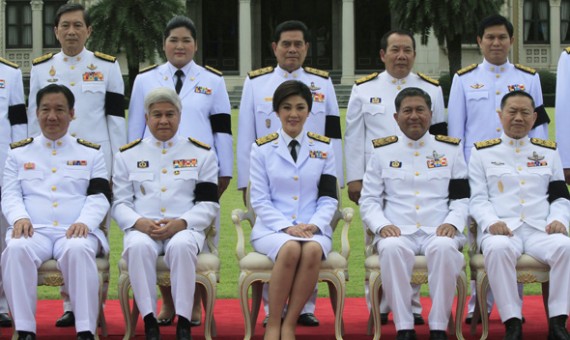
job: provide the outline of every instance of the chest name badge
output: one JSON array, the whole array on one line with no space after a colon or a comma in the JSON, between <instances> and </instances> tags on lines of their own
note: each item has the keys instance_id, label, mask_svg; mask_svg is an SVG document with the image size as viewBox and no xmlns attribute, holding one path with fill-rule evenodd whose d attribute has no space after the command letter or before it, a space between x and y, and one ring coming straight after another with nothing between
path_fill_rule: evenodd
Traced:
<instances>
[{"instance_id":1,"label":"chest name badge","mask_svg":"<svg viewBox=\"0 0 570 340\"><path fill-rule=\"evenodd\" d=\"M324 102L325 100L325 94L323 93L318 92L314 92L313 95L313 101L316 102Z\"/></svg>"},{"instance_id":2,"label":"chest name badge","mask_svg":"<svg viewBox=\"0 0 570 340\"><path fill-rule=\"evenodd\" d=\"M447 160L444 154L439 154L434 150L432 154L432 156L426 156L427 160L427 167L430 168L446 167L448 164Z\"/></svg>"},{"instance_id":3,"label":"chest name badge","mask_svg":"<svg viewBox=\"0 0 570 340\"><path fill-rule=\"evenodd\" d=\"M527 167L535 167L546 166L548 165L547 161L544 160L544 156L541 156L536 153L536 151L534 151L532 155L532 156L527 157L530 161L531 162L527 162Z\"/></svg>"},{"instance_id":4,"label":"chest name badge","mask_svg":"<svg viewBox=\"0 0 570 340\"><path fill-rule=\"evenodd\" d=\"M197 93L208 95L211 95L212 93L212 89L205 87L200 86L196 86L194 92Z\"/></svg>"},{"instance_id":5,"label":"chest name badge","mask_svg":"<svg viewBox=\"0 0 570 340\"><path fill-rule=\"evenodd\" d=\"M85 160L69 160L68 162L67 160L67 165L70 166L87 166L87 161Z\"/></svg>"},{"instance_id":6,"label":"chest name badge","mask_svg":"<svg viewBox=\"0 0 570 340\"><path fill-rule=\"evenodd\" d=\"M0 89L4 89L5 87L6 82L5 81L4 79L0 79Z\"/></svg>"},{"instance_id":7,"label":"chest name badge","mask_svg":"<svg viewBox=\"0 0 570 340\"><path fill-rule=\"evenodd\" d=\"M515 84L511 85L506 86L508 87L508 92L519 91L525 91L525 85L523 84Z\"/></svg>"},{"instance_id":8,"label":"chest name badge","mask_svg":"<svg viewBox=\"0 0 570 340\"><path fill-rule=\"evenodd\" d=\"M137 168L148 168L149 166L149 161L144 160L142 161L138 161L137 164Z\"/></svg>"},{"instance_id":9,"label":"chest name badge","mask_svg":"<svg viewBox=\"0 0 570 340\"><path fill-rule=\"evenodd\" d=\"M316 150L310 150L309 152L309 156L310 158L323 159L327 159L327 153L322 151Z\"/></svg>"},{"instance_id":10,"label":"chest name badge","mask_svg":"<svg viewBox=\"0 0 570 340\"><path fill-rule=\"evenodd\" d=\"M103 73L101 72L85 72L83 75L83 81L87 82L96 81L103 81L104 79Z\"/></svg>"},{"instance_id":11,"label":"chest name badge","mask_svg":"<svg viewBox=\"0 0 570 340\"><path fill-rule=\"evenodd\" d=\"M173 160L173 167L176 168L185 168L196 167L197 165L197 159L195 158L191 158L193 159L187 159Z\"/></svg>"},{"instance_id":12,"label":"chest name badge","mask_svg":"<svg viewBox=\"0 0 570 340\"><path fill-rule=\"evenodd\" d=\"M370 103L373 104L380 104L381 102L381 98L379 97L370 97Z\"/></svg>"},{"instance_id":13,"label":"chest name badge","mask_svg":"<svg viewBox=\"0 0 570 340\"><path fill-rule=\"evenodd\" d=\"M390 161L389 166L392 168L401 168L402 166L402 162L395 160L397 161Z\"/></svg>"},{"instance_id":14,"label":"chest name badge","mask_svg":"<svg viewBox=\"0 0 570 340\"><path fill-rule=\"evenodd\" d=\"M31 162L26 162L25 164L24 162L23 168L24 166L24 170L34 170L35 168L35 163Z\"/></svg>"}]
</instances>

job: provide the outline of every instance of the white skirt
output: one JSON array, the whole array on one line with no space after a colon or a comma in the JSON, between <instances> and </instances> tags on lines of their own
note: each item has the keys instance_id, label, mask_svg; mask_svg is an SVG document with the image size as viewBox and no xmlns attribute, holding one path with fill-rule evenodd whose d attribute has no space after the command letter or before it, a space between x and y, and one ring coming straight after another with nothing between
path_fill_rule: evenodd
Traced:
<instances>
[{"instance_id":1,"label":"white skirt","mask_svg":"<svg viewBox=\"0 0 570 340\"><path fill-rule=\"evenodd\" d=\"M313 241L318 243L321 247L323 254L323 260L325 260L332 247L332 241L329 237L319 234L315 235L311 238L304 238L292 236L284 232L276 232L278 233L269 234L251 242L254 250L269 257L274 263L282 246L288 241L308 242Z\"/></svg>"}]
</instances>

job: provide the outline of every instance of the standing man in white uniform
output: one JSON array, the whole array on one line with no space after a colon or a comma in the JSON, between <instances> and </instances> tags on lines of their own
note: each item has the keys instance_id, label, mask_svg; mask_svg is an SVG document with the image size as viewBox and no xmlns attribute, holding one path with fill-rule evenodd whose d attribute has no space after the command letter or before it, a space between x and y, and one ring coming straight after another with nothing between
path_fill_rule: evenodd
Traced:
<instances>
[{"instance_id":1,"label":"standing man in white uniform","mask_svg":"<svg viewBox=\"0 0 570 340\"><path fill-rule=\"evenodd\" d=\"M537 105L535 109L538 115L536 122L529 134L530 136L544 139L548 138L548 125L549 119L543 105L542 91L539 76L535 70L519 64L514 65L509 62L508 55L514 41L513 32L513 25L503 16L496 14L483 19L479 25L477 33L477 41L484 58L482 63L468 66L457 72L453 79L449 98L448 113L449 135L464 140L464 148L465 158L468 164L473 143L480 141L499 137L502 133L502 126L497 114L500 110L501 99L506 93L518 90L523 90L530 94ZM468 312L465 322L470 324L475 306L476 297L475 280L471 280L471 298L468 304ZM492 294L488 294L488 313L490 313L493 305ZM522 285L519 289L522 297Z\"/></svg>"},{"instance_id":2,"label":"standing man in white uniform","mask_svg":"<svg viewBox=\"0 0 570 340\"><path fill-rule=\"evenodd\" d=\"M475 143L469 165L469 179L472 191L469 210L478 225L478 242L485 259L485 267L500 315L506 329L505 339L522 339L522 299L517 292L516 261L523 252L550 266L550 287L548 301L549 327L549 339L570 339L565 325L570 307L570 241L568 237L568 227L570 220L570 196L564 180L562 165L554 142L527 136L537 119L536 106L531 95L522 91L513 91L503 97L499 115L504 133L498 138Z\"/></svg>"},{"instance_id":3,"label":"standing man in white uniform","mask_svg":"<svg viewBox=\"0 0 570 340\"><path fill-rule=\"evenodd\" d=\"M163 253L170 272L173 298L178 319L176 338L182 340L190 340L190 322L195 288L197 256L204 243L206 230L213 222L219 212L217 179L218 175L217 158L209 146L192 138L185 138L177 134L181 113L181 102L175 91L169 88L157 88L149 93L145 99L146 120L151 134L143 140L137 140L123 147L115 157L114 198L112 214L121 229L125 232L123 256L128 264L135 300L145 322L146 339L156 340L161 339L155 312L157 299L156 286L156 259Z\"/></svg>"},{"instance_id":4,"label":"standing man in white uniform","mask_svg":"<svg viewBox=\"0 0 570 340\"><path fill-rule=\"evenodd\" d=\"M31 71L28 116L28 136L33 137L40 133L39 125L36 116L37 103L35 98L38 91L50 83L62 84L69 88L76 98L75 115L69 127L69 132L72 137L81 138L100 145L104 155L107 172L111 179L113 154L126 142L126 134L124 100L124 84L119 64L114 57L98 52L92 52L84 48L92 30L89 14L81 4L69 3L60 7L56 13L54 32L62 47L61 53L50 53L35 59ZM61 291L64 298L64 314L56 323L56 327L70 327L74 325L74 314L70 307L66 286L63 286ZM110 219L106 218L105 225L109 227Z\"/></svg>"},{"instance_id":5,"label":"standing man in white uniform","mask_svg":"<svg viewBox=\"0 0 570 340\"><path fill-rule=\"evenodd\" d=\"M250 158L251 148L256 139L267 135L280 129L281 123L273 109L272 103L275 90L279 85L288 80L298 80L310 87L313 98L312 110L306 122L306 130L330 137L336 156L336 171L340 186L343 186L342 144L339 111L337 100L333 84L328 72L308 67L302 67L308 52L310 41L309 30L303 22L292 20L279 24L276 28L272 46L278 65L274 67L270 66L249 72L244 84L239 113L237 154L244 157L238 157L238 189L243 191L245 200L245 191L250 179ZM305 306L298 320L301 325L310 326L319 326L319 321L314 315L317 292L317 287ZM263 299L266 316L264 326L268 319L268 287L264 285Z\"/></svg>"},{"instance_id":6,"label":"standing man in white uniform","mask_svg":"<svg viewBox=\"0 0 570 340\"><path fill-rule=\"evenodd\" d=\"M463 231L467 224L469 189L466 166L460 140L440 135L434 136L428 133L432 120L430 95L418 88L406 88L399 93L395 100L396 111L394 117L402 131L397 135L376 139L371 142L374 148L364 176L362 195L360 200L362 219L374 236L382 271L383 295L393 313L397 331L397 339L415 339L412 299L413 290L410 283L415 255L425 255L428 263L428 281L433 305L429 317L430 339L447 339L446 332L455 292L455 283L464 263L463 254L459 250L466 241Z\"/></svg>"},{"instance_id":7,"label":"standing man in white uniform","mask_svg":"<svg viewBox=\"0 0 570 340\"><path fill-rule=\"evenodd\" d=\"M396 111L394 105L395 98L402 89L409 87L421 88L430 95L432 116L430 133L446 135L445 110L442 90L437 81L423 74L412 72L416 56L416 46L414 37L410 32L403 30L393 30L385 33L381 40L380 58L385 64L386 70L380 73L375 72L356 81L351 94L346 115L345 153L347 161L347 178L349 199L358 204L362 188L362 181L368 161L373 149L371 140L396 134L400 131L393 115ZM414 299L414 313L416 324L425 324L421 315L420 294L420 286L416 285ZM389 310L385 304L386 299L382 299L381 311L383 324L387 323ZM368 301L368 286L366 286L366 296Z\"/></svg>"},{"instance_id":8,"label":"standing man in white uniform","mask_svg":"<svg viewBox=\"0 0 570 340\"><path fill-rule=\"evenodd\" d=\"M18 339L35 340L36 324L37 270L44 261L53 258L57 261L69 290L71 305L76 315L77 339L94 339L99 311L99 281L95 257L100 252L109 253L109 245L100 225L108 212L112 195L104 158L99 145L73 138L67 131L75 114L73 93L63 85L51 84L37 92L37 118L41 131L40 135L12 144L5 166L2 191L2 209L10 226L7 237L7 246L2 255L2 270L6 294L18 333Z\"/></svg>"},{"instance_id":9,"label":"standing man in white uniform","mask_svg":"<svg viewBox=\"0 0 570 340\"><path fill-rule=\"evenodd\" d=\"M5 162L9 148L9 144L27 138L27 118L25 108L25 101L22 76L19 66L5 59L0 58L0 174L3 174ZM8 313L8 306L4 292L1 277L0 279L0 327L12 327L12 321ZM6 232L9 226L4 216L0 206L0 252L4 250L6 246L5 239ZM2 180L0 175L0 189L2 186Z\"/></svg>"},{"instance_id":10,"label":"standing man in white uniform","mask_svg":"<svg viewBox=\"0 0 570 340\"><path fill-rule=\"evenodd\" d=\"M564 170L566 183L570 183L570 135L568 128L570 125L570 47L568 47L561 53L558 65L557 72L555 112L556 118L556 140L558 144L562 146L559 150Z\"/></svg>"},{"instance_id":11,"label":"standing man in white uniform","mask_svg":"<svg viewBox=\"0 0 570 340\"><path fill-rule=\"evenodd\" d=\"M129 108L128 137L129 142L149 136L150 132L145 123L144 99L149 92L158 87L167 87L176 90L182 102L181 122L177 133L184 137L191 136L211 146L218 158L218 198L227 189L233 173L233 143L231 127L231 107L222 72L208 66L202 67L196 64L193 59L198 47L196 26L190 19L184 16L176 16L169 21L165 27L163 48L168 62L159 66L155 65L141 71L134 82ZM158 318L161 325L167 325L172 323L175 313L169 288L160 286L164 301L161 312ZM201 312L199 304L199 294L195 300L196 307L192 321L193 325L199 325ZM218 216L216 222L217 232L215 241L217 245L220 233Z\"/></svg>"}]
</instances>

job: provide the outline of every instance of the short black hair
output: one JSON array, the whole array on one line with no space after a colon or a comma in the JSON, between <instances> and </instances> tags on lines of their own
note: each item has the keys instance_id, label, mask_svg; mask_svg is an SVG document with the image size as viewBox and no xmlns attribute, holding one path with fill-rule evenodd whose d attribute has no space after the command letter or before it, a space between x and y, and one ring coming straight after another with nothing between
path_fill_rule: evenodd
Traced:
<instances>
[{"instance_id":1,"label":"short black hair","mask_svg":"<svg viewBox=\"0 0 570 340\"><path fill-rule=\"evenodd\" d=\"M400 29L394 29L389 31L383 35L380 42L380 46L381 50L387 51L388 45L388 40L391 35L394 34L402 35L410 37L412 41L413 45L413 49L415 52L416 48L416 44L415 39L412 33L412 32L406 30Z\"/></svg>"},{"instance_id":2,"label":"short black hair","mask_svg":"<svg viewBox=\"0 0 570 340\"><path fill-rule=\"evenodd\" d=\"M309 111L310 112L312 108L312 101L313 103L312 93L310 89L307 85L300 81L294 80L288 80L279 85L275 91L273 97L273 109L276 113L280 105L285 99L291 96L298 95L302 97L307 103Z\"/></svg>"},{"instance_id":3,"label":"short black hair","mask_svg":"<svg viewBox=\"0 0 570 340\"><path fill-rule=\"evenodd\" d=\"M274 40L273 42L278 43L280 40L282 33L288 31L301 31L303 34L303 38L306 44L310 42L310 35L309 31L307 27L303 22L296 20L289 20L279 24L275 29Z\"/></svg>"},{"instance_id":4,"label":"short black hair","mask_svg":"<svg viewBox=\"0 0 570 340\"><path fill-rule=\"evenodd\" d=\"M74 108L75 99L73 94L71 90L64 85L58 84L49 84L38 91L36 95L36 103L39 108L41 101L46 94L52 94L63 93L67 100L68 106L70 110Z\"/></svg>"},{"instance_id":5,"label":"short black hair","mask_svg":"<svg viewBox=\"0 0 570 340\"><path fill-rule=\"evenodd\" d=\"M89 15L87 11L83 5L76 3L67 3L59 7L55 15L55 19L54 26L57 27L59 23L61 16L66 13L78 11L82 11L83 15L83 18L86 26L89 27L91 26L91 20Z\"/></svg>"},{"instance_id":6,"label":"short black hair","mask_svg":"<svg viewBox=\"0 0 570 340\"><path fill-rule=\"evenodd\" d=\"M479 24L477 31L477 37L482 38L484 34L486 29L493 26L505 26L510 38L514 37L513 36L514 30L512 23L508 19L501 15L497 14L493 14L484 18Z\"/></svg>"},{"instance_id":7,"label":"short black hair","mask_svg":"<svg viewBox=\"0 0 570 340\"><path fill-rule=\"evenodd\" d=\"M166 40L170 34L172 30L178 28L183 27L187 28L190 32L193 39L197 41L197 34L196 27L192 20L185 16L179 15L172 18L167 24L163 33L164 40Z\"/></svg>"},{"instance_id":8,"label":"short black hair","mask_svg":"<svg viewBox=\"0 0 570 340\"><path fill-rule=\"evenodd\" d=\"M414 87L408 87L399 92L395 99L395 103L396 111L399 112L400 110L401 104L405 98L410 97L422 97L425 101L427 106L431 111L432 104L430 95L422 89Z\"/></svg>"},{"instance_id":9,"label":"short black hair","mask_svg":"<svg viewBox=\"0 0 570 340\"><path fill-rule=\"evenodd\" d=\"M500 104L501 110L503 110L506 104L506 103L509 98L519 96L528 98L532 101L531 102L533 109L536 107L535 102L532 96L528 93L524 91L520 90L515 90L517 91L512 91L503 96Z\"/></svg>"}]
</instances>

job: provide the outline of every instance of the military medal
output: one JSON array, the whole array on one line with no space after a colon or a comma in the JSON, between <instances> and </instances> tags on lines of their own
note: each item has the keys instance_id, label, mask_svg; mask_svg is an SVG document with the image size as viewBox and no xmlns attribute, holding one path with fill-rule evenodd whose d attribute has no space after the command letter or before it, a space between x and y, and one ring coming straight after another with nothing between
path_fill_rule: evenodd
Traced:
<instances>
[{"instance_id":1,"label":"military medal","mask_svg":"<svg viewBox=\"0 0 570 340\"><path fill-rule=\"evenodd\" d=\"M509 92L518 91L525 91L525 85L523 84L515 84L511 85L507 85Z\"/></svg>"},{"instance_id":2,"label":"military medal","mask_svg":"<svg viewBox=\"0 0 570 340\"><path fill-rule=\"evenodd\" d=\"M5 88L5 85L6 83L4 79L0 79L0 89L1 89Z\"/></svg>"},{"instance_id":3,"label":"military medal","mask_svg":"<svg viewBox=\"0 0 570 340\"><path fill-rule=\"evenodd\" d=\"M536 153L534 150L532 156L527 157L530 161L531 162L527 162L527 167L535 167L546 166L548 165L547 161L544 160L544 156L541 156Z\"/></svg>"},{"instance_id":4,"label":"military medal","mask_svg":"<svg viewBox=\"0 0 570 340\"><path fill-rule=\"evenodd\" d=\"M49 71L49 75L53 78L48 79L47 81L51 83L54 83L58 81L58 79L53 77L56 75L56 71L53 65L52 65Z\"/></svg>"},{"instance_id":5,"label":"military medal","mask_svg":"<svg viewBox=\"0 0 570 340\"><path fill-rule=\"evenodd\" d=\"M311 82L311 85L309 87L311 91L316 91L322 89L319 87L315 86L314 82Z\"/></svg>"},{"instance_id":6,"label":"military medal","mask_svg":"<svg viewBox=\"0 0 570 340\"><path fill-rule=\"evenodd\" d=\"M427 164L428 168L446 167L448 164L444 154L439 154L434 150L432 154L432 156L426 156L427 160Z\"/></svg>"},{"instance_id":7,"label":"military medal","mask_svg":"<svg viewBox=\"0 0 570 340\"><path fill-rule=\"evenodd\" d=\"M31 162L26 162L28 163L24 163L24 170L31 170L35 169L35 163Z\"/></svg>"},{"instance_id":8,"label":"military medal","mask_svg":"<svg viewBox=\"0 0 570 340\"><path fill-rule=\"evenodd\" d=\"M97 69L97 66L93 64L91 64L87 66L88 69L93 71L93 70Z\"/></svg>"},{"instance_id":9,"label":"military medal","mask_svg":"<svg viewBox=\"0 0 570 340\"><path fill-rule=\"evenodd\" d=\"M482 84L477 83L469 86L474 89L479 89L485 86Z\"/></svg>"}]
</instances>

